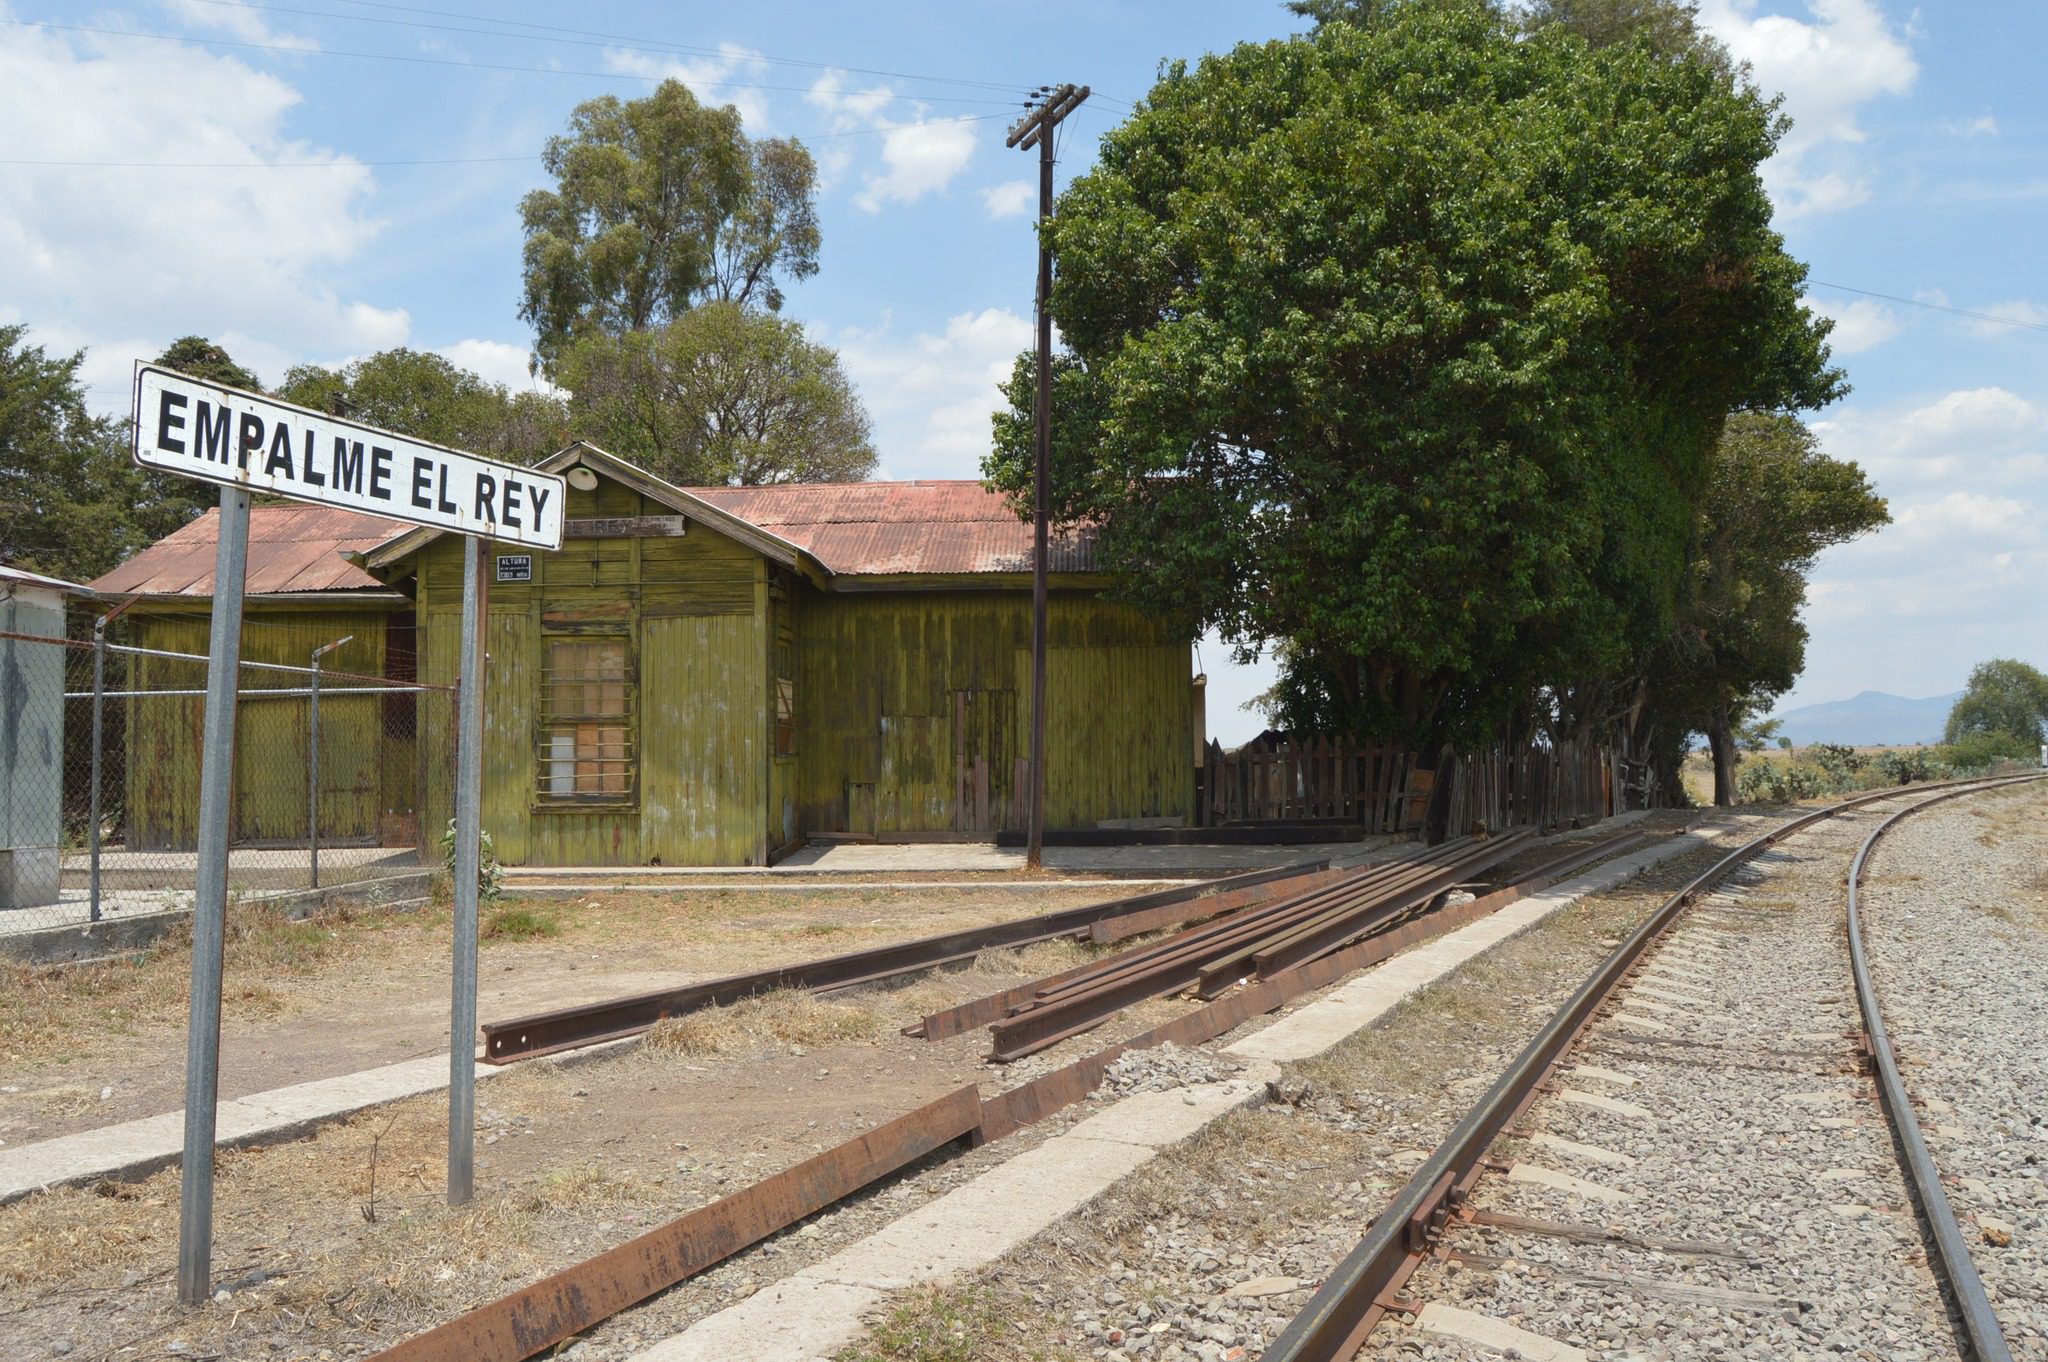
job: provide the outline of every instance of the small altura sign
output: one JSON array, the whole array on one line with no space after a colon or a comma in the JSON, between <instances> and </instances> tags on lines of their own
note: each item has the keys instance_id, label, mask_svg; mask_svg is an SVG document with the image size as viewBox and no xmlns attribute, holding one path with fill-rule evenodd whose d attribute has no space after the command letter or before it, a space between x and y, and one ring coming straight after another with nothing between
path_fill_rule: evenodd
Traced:
<instances>
[{"instance_id":1,"label":"small altura sign","mask_svg":"<svg viewBox=\"0 0 2048 1362\"><path fill-rule=\"evenodd\" d=\"M562 547L566 486L559 476L492 460L314 412L268 397L199 381L152 364L136 364L134 457L137 464L204 480L377 515L447 531L551 550Z\"/></svg>"}]
</instances>

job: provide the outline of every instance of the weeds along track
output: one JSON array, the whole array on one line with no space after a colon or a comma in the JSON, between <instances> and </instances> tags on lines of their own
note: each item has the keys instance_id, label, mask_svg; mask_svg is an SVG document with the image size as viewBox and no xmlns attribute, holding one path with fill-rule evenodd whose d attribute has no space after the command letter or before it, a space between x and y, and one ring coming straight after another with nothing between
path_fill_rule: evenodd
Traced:
<instances>
[{"instance_id":1,"label":"weeds along track","mask_svg":"<svg viewBox=\"0 0 2048 1362\"><path fill-rule=\"evenodd\" d=\"M1972 795L1994 801L2010 779L1871 795L1800 818L1732 852L1666 901L1563 1006L1428 1158L1263 1355L1272 1362L1330 1362L1345 1358L1683 1359L2003 1359L2013 1356L1970 1252L2012 1232L2001 1220L1960 1227L1937 1166L1970 1132L1938 1125L1932 1156L1888 1042L1847 885L1869 867L1878 837L1917 826L1908 815ZM1896 921L1888 924L1885 955L1890 975L1914 972ZM2008 1299L2043 1291L1998 1275L1993 1284ZM2021 1356L2043 1357L2033 1311ZM2006 1032L2008 1048L2032 1049L2029 1029ZM1916 1014L1910 1034L1939 1034L1938 1022ZM1917 866L1933 881L1947 871L1938 861ZM1986 1062L1945 1048L1952 1064ZM1897 852L1877 853L1896 874Z\"/></svg>"}]
</instances>

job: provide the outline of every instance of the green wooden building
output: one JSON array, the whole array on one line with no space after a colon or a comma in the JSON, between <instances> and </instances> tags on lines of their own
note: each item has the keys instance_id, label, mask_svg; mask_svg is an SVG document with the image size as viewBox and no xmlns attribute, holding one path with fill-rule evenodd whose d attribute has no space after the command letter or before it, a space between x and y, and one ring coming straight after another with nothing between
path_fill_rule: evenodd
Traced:
<instances>
[{"instance_id":1,"label":"green wooden building","mask_svg":"<svg viewBox=\"0 0 2048 1362\"><path fill-rule=\"evenodd\" d=\"M764 864L809 835L987 838L1022 825L1030 706L1030 527L977 481L680 489L580 442L542 464L570 481L566 541L558 553L493 544L485 561L488 590L484 822L505 862L531 865ZM1086 535L1056 541L1051 565L1047 826L1066 829L1135 821L1184 825L1193 813L1196 704L1190 641L1135 610L1108 600ZM452 683L459 668L461 541L430 530L405 530L357 557L364 570L410 596L419 623L421 680ZM438 829L450 813L449 762L422 762L421 821ZM421 722L422 749L453 748L445 714Z\"/></svg>"},{"instance_id":2,"label":"green wooden building","mask_svg":"<svg viewBox=\"0 0 2048 1362\"><path fill-rule=\"evenodd\" d=\"M552 553L496 544L487 551L485 824L505 862L529 865L763 865L809 836L987 839L1023 827L1030 709L1030 527L976 481L676 488L588 444L576 444L542 465L570 480L565 547ZM1056 539L1051 562L1047 822L1052 829L1191 822L1200 701L1189 639L1108 598L1087 535ZM253 508L244 657L304 666L317 645L353 636L324 666L363 677L452 685L459 670L461 547L459 539L348 511L269 504ZM321 843L415 845L427 856L451 814L455 710L443 694L347 696L330 690L321 704ZM128 701L124 777L129 846L188 849L195 825L203 664L141 657L124 689L187 693ZM266 686L304 688L304 676L250 672L238 711L235 839L241 844L303 844L308 816L306 705L251 693ZM209 513L92 584L104 598L140 597L127 616L137 642L169 652L204 654L218 514Z\"/></svg>"}]
</instances>

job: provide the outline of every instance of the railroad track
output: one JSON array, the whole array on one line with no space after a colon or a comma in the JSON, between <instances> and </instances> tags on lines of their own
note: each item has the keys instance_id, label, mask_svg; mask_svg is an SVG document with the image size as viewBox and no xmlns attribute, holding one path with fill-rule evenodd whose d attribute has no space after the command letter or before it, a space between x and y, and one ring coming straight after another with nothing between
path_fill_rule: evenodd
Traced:
<instances>
[{"instance_id":1,"label":"railroad track","mask_svg":"<svg viewBox=\"0 0 2048 1362\"><path fill-rule=\"evenodd\" d=\"M1876 1362L1956 1356L1987 1362L2011 1358L1899 1072L1865 960L1857 892L1873 845L1904 817L1952 799L2017 782L2011 779L1877 793L1812 813L1736 849L1668 899L1571 997L1428 1158L1265 1353L1266 1362L1337 1362L1357 1356L1466 1358L1504 1353L1547 1362L1591 1358L1858 1358ZM1884 1119L1861 1116L1874 1085ZM1392 1316L1411 1326L1374 1331ZM1846 933L1840 894L1847 867Z\"/></svg>"}]
</instances>

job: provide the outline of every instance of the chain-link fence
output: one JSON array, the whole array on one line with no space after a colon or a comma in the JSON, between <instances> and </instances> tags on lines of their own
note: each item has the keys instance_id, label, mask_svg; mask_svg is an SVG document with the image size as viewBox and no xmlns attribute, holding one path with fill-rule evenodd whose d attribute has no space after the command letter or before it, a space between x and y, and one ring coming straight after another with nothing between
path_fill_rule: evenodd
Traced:
<instances>
[{"instance_id":1,"label":"chain-link fence","mask_svg":"<svg viewBox=\"0 0 2048 1362\"><path fill-rule=\"evenodd\" d=\"M162 644L205 638L204 613L167 620L125 616L99 629L73 615L68 639L0 631L0 701L0 935L190 909L194 888L207 659L202 652ZM419 736L455 732L453 690L418 683L412 625L376 622L375 637L324 638L303 619L273 623L253 614L245 622L238 690L228 885L237 902L419 874L439 864L439 830L421 825L424 791L445 785L454 754L422 746ZM297 663L245 659L299 657Z\"/></svg>"}]
</instances>

